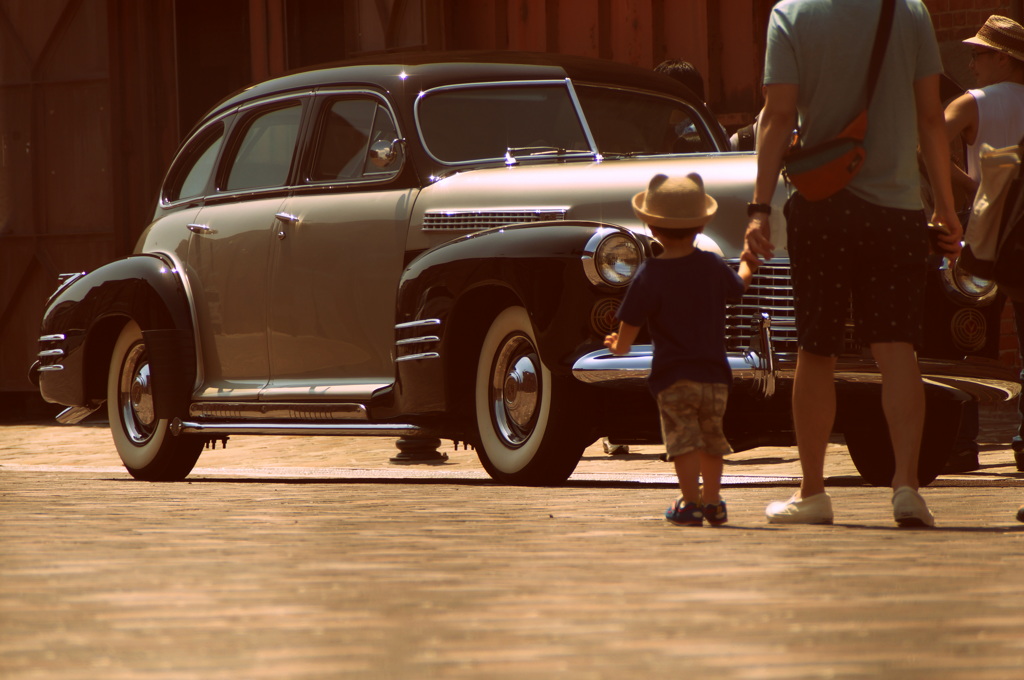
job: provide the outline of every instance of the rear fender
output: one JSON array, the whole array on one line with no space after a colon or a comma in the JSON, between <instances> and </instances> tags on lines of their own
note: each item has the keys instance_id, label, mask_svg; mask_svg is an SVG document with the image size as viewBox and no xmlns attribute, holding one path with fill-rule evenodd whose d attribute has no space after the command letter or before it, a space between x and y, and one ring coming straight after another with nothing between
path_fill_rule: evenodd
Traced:
<instances>
[{"instance_id":1,"label":"rear fender","mask_svg":"<svg viewBox=\"0 0 1024 680\"><path fill-rule=\"evenodd\" d=\"M196 376L196 351L188 294L179 272L172 262L156 255L137 255L105 265L77 279L57 292L48 302L41 327L39 375L40 392L47 401L73 406L95 405L105 399L105 385L112 348L123 325L131 318L139 324L147 344L154 387L154 404L158 417L169 417L180 412L188 401Z\"/></svg>"}]
</instances>

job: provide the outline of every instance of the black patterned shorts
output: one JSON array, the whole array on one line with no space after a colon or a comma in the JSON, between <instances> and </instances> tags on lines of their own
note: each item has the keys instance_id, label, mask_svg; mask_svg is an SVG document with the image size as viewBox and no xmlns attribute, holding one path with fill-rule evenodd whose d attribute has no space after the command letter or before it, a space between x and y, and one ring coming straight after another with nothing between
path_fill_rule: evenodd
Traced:
<instances>
[{"instance_id":1,"label":"black patterned shorts","mask_svg":"<svg viewBox=\"0 0 1024 680\"><path fill-rule=\"evenodd\" d=\"M657 401L666 453L662 458L667 461L695 450L702 450L710 454L720 456L731 452L731 448L723 432L723 419L726 408L729 390L729 385L716 383L704 383L686 380L679 380L657 394Z\"/></svg>"},{"instance_id":2,"label":"black patterned shorts","mask_svg":"<svg viewBox=\"0 0 1024 680\"><path fill-rule=\"evenodd\" d=\"M837 356L843 352L845 326L851 310L857 337L864 345L879 342L907 342L917 345L921 341L929 249L926 221L923 211L888 208L869 203L844 190L826 200L810 202L796 193L786 205L787 230L799 346L803 350L822 356Z\"/></svg>"}]
</instances>

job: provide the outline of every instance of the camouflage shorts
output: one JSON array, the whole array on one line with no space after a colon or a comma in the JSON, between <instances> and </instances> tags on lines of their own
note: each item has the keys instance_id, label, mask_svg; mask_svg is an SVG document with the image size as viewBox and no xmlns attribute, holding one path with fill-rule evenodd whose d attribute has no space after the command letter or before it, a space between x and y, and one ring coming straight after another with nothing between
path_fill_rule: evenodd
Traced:
<instances>
[{"instance_id":1,"label":"camouflage shorts","mask_svg":"<svg viewBox=\"0 0 1024 680\"><path fill-rule=\"evenodd\" d=\"M726 384L696 382L687 380L680 380L657 394L663 440L667 449L663 459L667 461L695 450L703 450L712 455L723 455L732 452L723 431L723 418L726 408L729 388Z\"/></svg>"}]
</instances>

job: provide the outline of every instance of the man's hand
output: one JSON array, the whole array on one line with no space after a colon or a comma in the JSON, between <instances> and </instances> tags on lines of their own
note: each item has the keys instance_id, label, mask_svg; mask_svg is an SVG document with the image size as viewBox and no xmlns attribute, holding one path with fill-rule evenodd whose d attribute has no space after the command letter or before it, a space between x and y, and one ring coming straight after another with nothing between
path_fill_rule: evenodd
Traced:
<instances>
[{"instance_id":1,"label":"man's hand","mask_svg":"<svg viewBox=\"0 0 1024 680\"><path fill-rule=\"evenodd\" d=\"M936 210L929 225L930 243L934 253L941 255L954 262L960 255L962 247L963 229L956 214L942 215Z\"/></svg>"},{"instance_id":2,"label":"man's hand","mask_svg":"<svg viewBox=\"0 0 1024 680\"><path fill-rule=\"evenodd\" d=\"M773 256L775 247L770 239L771 230L768 216L755 214L749 220L745 236L745 248L744 253L750 253L755 259L762 258L769 261Z\"/></svg>"}]
</instances>

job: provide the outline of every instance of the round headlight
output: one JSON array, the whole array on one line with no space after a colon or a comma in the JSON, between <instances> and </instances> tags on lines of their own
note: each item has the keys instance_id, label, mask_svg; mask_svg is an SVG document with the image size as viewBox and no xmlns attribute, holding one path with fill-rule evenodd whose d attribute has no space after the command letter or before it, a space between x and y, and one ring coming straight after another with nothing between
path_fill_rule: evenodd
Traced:
<instances>
[{"instance_id":1,"label":"round headlight","mask_svg":"<svg viewBox=\"0 0 1024 680\"><path fill-rule=\"evenodd\" d=\"M941 270L943 280L950 291L976 304L990 301L996 295L996 285L994 281L972 274L960 266L959 260L950 265L948 260L944 259Z\"/></svg>"},{"instance_id":2,"label":"round headlight","mask_svg":"<svg viewBox=\"0 0 1024 680\"><path fill-rule=\"evenodd\" d=\"M628 285L635 274L642 260L642 254L638 245L632 238L620 232L614 232L603 236L593 249L588 248L584 256L584 265L589 279L596 284L604 284L617 287Z\"/></svg>"}]
</instances>

